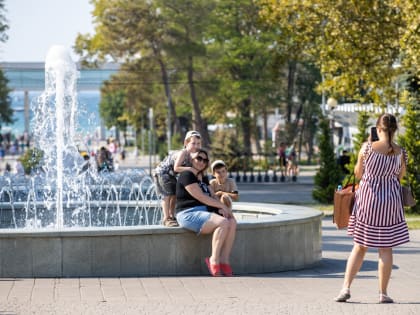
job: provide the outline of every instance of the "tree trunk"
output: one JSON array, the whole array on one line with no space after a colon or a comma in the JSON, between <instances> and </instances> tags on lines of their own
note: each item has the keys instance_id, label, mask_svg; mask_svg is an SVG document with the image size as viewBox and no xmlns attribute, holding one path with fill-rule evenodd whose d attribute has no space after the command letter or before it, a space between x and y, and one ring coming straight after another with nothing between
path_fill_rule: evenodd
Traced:
<instances>
[{"instance_id":1,"label":"tree trunk","mask_svg":"<svg viewBox=\"0 0 420 315\"><path fill-rule=\"evenodd\" d=\"M292 116L293 103L293 99L295 86L296 66L296 62L291 60L288 64L288 77L286 102L287 102L286 106L287 110L286 115L286 127L287 135L286 133L287 142L291 143L293 141L295 134L295 129L292 125L291 114Z\"/></svg>"},{"instance_id":2,"label":"tree trunk","mask_svg":"<svg viewBox=\"0 0 420 315\"><path fill-rule=\"evenodd\" d=\"M175 107L172 100L170 86L169 78L165 63L164 63L162 59L158 58L159 65L160 65L162 80L164 87L165 93L167 100L167 105L169 113L168 114L170 118L170 123L168 127L171 135L173 135L174 130L173 126L175 126L175 130L181 130L180 123L178 117L177 118Z\"/></svg>"},{"instance_id":3,"label":"tree trunk","mask_svg":"<svg viewBox=\"0 0 420 315\"><path fill-rule=\"evenodd\" d=\"M250 97L248 97L242 101L240 105L241 121L240 121L243 137L243 143L245 152L245 155L250 156L251 154L251 133L252 135L251 129L252 131L250 112L251 112L250 107L251 109L251 101Z\"/></svg>"},{"instance_id":4,"label":"tree trunk","mask_svg":"<svg viewBox=\"0 0 420 315\"><path fill-rule=\"evenodd\" d=\"M201 112L198 99L197 99L195 87L193 78L194 78L193 56L188 56L188 81L193 108L193 129L199 131L201 135L202 139L202 146L205 148L210 146L210 140L207 128L207 123L202 119Z\"/></svg>"}]
</instances>

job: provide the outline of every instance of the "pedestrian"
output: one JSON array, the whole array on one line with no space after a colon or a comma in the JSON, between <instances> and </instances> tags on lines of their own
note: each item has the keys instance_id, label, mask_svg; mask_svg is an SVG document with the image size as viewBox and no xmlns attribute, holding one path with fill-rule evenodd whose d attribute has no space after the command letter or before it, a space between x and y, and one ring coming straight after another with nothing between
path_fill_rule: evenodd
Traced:
<instances>
[{"instance_id":1,"label":"pedestrian","mask_svg":"<svg viewBox=\"0 0 420 315\"><path fill-rule=\"evenodd\" d=\"M201 136L199 132L195 131L188 131L184 140L184 149L170 153L155 169L153 172L154 177L158 194L162 197L162 205L163 215L162 222L164 226L170 227L174 227L178 226L175 216L176 190L177 174L183 171L191 168L192 163L190 154L196 152L201 148Z\"/></svg>"},{"instance_id":2,"label":"pedestrian","mask_svg":"<svg viewBox=\"0 0 420 315\"><path fill-rule=\"evenodd\" d=\"M388 285L391 275L393 260L393 247L409 242L409 234L404 215L404 210L402 202L400 181L406 172L407 156L406 151L394 142L394 138L397 127L397 122L395 116L388 114L382 114L378 119L376 124L379 140L374 142L370 139L362 145L354 171L356 177L360 179L359 188L355 194L355 204L349 221L348 234L352 236L354 241L353 248L348 259L342 289L334 301L344 302L351 298L350 287L362 264L368 248L377 248L379 253L378 264L379 292L379 303L393 303L393 299L388 296Z\"/></svg>"},{"instance_id":3,"label":"pedestrian","mask_svg":"<svg viewBox=\"0 0 420 315\"><path fill-rule=\"evenodd\" d=\"M344 175L345 174L349 174L350 172L347 167L347 166L350 162L350 157L347 150L343 150L341 155L339 157L337 162L341 169Z\"/></svg>"},{"instance_id":4,"label":"pedestrian","mask_svg":"<svg viewBox=\"0 0 420 315\"><path fill-rule=\"evenodd\" d=\"M286 144L283 142L281 142L277 152L278 154L281 175L280 180L282 182L284 182L286 178L286 173L288 168L287 164L286 149Z\"/></svg>"},{"instance_id":5,"label":"pedestrian","mask_svg":"<svg viewBox=\"0 0 420 315\"><path fill-rule=\"evenodd\" d=\"M209 159L207 151L201 149L192 155L192 166L190 170L183 171L178 178L176 193L176 216L180 226L198 234L212 234L212 243L211 256L204 259L211 276L232 276L233 272L230 263L230 256L235 237L237 224L232 212L232 209L221 202L211 194L211 190L208 185L208 180L204 173L208 167Z\"/></svg>"},{"instance_id":6,"label":"pedestrian","mask_svg":"<svg viewBox=\"0 0 420 315\"><path fill-rule=\"evenodd\" d=\"M296 140L291 146L286 149L287 167L287 173L290 179L291 178L294 183L297 179L298 172L299 170L297 162L297 156L296 149L297 145Z\"/></svg>"}]
</instances>

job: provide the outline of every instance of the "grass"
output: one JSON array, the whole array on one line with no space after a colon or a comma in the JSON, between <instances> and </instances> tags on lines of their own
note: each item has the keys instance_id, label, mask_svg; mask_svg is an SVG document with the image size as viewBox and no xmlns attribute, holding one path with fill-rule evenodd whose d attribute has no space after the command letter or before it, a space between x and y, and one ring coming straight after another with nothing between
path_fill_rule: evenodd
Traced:
<instances>
[{"instance_id":1,"label":"grass","mask_svg":"<svg viewBox=\"0 0 420 315\"><path fill-rule=\"evenodd\" d=\"M406 214L407 225L408 225L409 230L413 230L420 229L420 214ZM333 204L307 204L308 207L311 207L317 210L324 212L325 216L328 217L332 217L333 208Z\"/></svg>"}]
</instances>

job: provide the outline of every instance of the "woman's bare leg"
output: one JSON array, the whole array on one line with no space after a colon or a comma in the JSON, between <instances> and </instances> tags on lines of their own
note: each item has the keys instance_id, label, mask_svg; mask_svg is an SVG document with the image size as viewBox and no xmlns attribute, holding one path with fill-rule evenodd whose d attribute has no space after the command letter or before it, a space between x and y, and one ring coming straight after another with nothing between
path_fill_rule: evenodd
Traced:
<instances>
[{"instance_id":1,"label":"woman's bare leg","mask_svg":"<svg viewBox=\"0 0 420 315\"><path fill-rule=\"evenodd\" d=\"M229 221L225 218L219 215L212 213L209 220L204 224L200 232L204 234L209 234L213 232L212 241L212 254L210 258L210 264L220 264L220 257L222 248L228 235L229 229Z\"/></svg>"},{"instance_id":2,"label":"woman's bare leg","mask_svg":"<svg viewBox=\"0 0 420 315\"><path fill-rule=\"evenodd\" d=\"M378 250L379 256L378 263L378 267L379 285L380 293L387 295L387 289L391 274L392 270L393 258L392 248L381 248Z\"/></svg>"},{"instance_id":3,"label":"woman's bare leg","mask_svg":"<svg viewBox=\"0 0 420 315\"><path fill-rule=\"evenodd\" d=\"M343 288L350 288L352 282L357 273L360 269L364 259L364 257L366 253L368 248L355 243L349 257L347 262L344 280L343 284Z\"/></svg>"},{"instance_id":4,"label":"woman's bare leg","mask_svg":"<svg viewBox=\"0 0 420 315\"><path fill-rule=\"evenodd\" d=\"M220 262L226 264L230 264L230 256L233 245L235 239L237 222L236 222L235 218L230 218L229 220L228 218L229 224L229 228L228 233L223 245L220 258Z\"/></svg>"}]
</instances>

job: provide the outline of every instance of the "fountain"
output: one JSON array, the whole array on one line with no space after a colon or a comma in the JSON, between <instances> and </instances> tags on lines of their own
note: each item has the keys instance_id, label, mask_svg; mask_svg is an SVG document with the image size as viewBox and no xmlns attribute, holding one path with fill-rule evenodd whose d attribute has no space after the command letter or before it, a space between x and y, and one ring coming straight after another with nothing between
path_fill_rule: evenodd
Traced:
<instances>
[{"instance_id":1,"label":"fountain","mask_svg":"<svg viewBox=\"0 0 420 315\"><path fill-rule=\"evenodd\" d=\"M86 161L81 157L76 139L78 105L76 87L78 72L67 50L61 46L53 46L48 53L45 65L45 90L34 105L33 134L36 149L43 151L42 168L30 177L24 176L7 176L0 179L0 227L36 229L59 229L71 227L118 226L146 224L153 224L160 220L160 209L151 179L143 170L132 170L124 172L106 173L98 174L94 160L91 168L84 169Z\"/></svg>"},{"instance_id":2,"label":"fountain","mask_svg":"<svg viewBox=\"0 0 420 315\"><path fill-rule=\"evenodd\" d=\"M76 83L78 73L67 49L61 46L53 46L48 53L45 65L45 90L36 103L34 123L34 136L37 146L43 153L43 166L30 176L18 175L0 177L0 277L58 277L113 276L188 275L207 274L206 267L201 259L210 253L211 236L197 236L181 228L168 228L160 226L161 214L160 203L150 176L142 170L132 170L121 172L98 173L96 167L84 167L84 161L79 152L75 132L77 128L77 100ZM235 215L239 221L236 241L232 254L232 263L236 274L243 274L301 269L317 263L321 258L321 212L303 207L250 203L235 203Z\"/></svg>"}]
</instances>

